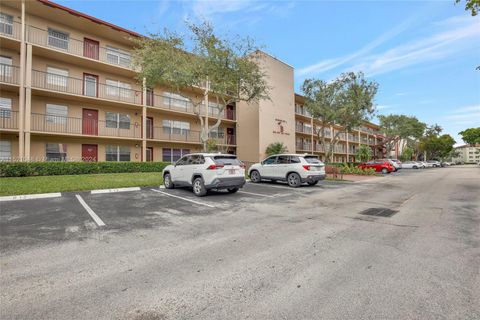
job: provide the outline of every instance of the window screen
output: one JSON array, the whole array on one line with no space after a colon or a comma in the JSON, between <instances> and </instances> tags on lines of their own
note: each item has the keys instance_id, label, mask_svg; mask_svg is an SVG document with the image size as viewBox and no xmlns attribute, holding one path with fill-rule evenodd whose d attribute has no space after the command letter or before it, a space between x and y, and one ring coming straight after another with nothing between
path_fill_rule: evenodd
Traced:
<instances>
[{"instance_id":1,"label":"window screen","mask_svg":"<svg viewBox=\"0 0 480 320\"><path fill-rule=\"evenodd\" d=\"M46 160L49 161L64 161L66 160L67 152L67 145L65 144L53 143L47 143L46 146Z\"/></svg>"},{"instance_id":2,"label":"window screen","mask_svg":"<svg viewBox=\"0 0 480 320\"><path fill-rule=\"evenodd\" d=\"M48 28L48 45L54 47L65 50L68 50L69 40L69 35L68 33L57 30L50 28Z\"/></svg>"},{"instance_id":3,"label":"window screen","mask_svg":"<svg viewBox=\"0 0 480 320\"><path fill-rule=\"evenodd\" d=\"M1 140L0 141L0 161L6 161L11 160L11 141Z\"/></svg>"}]
</instances>

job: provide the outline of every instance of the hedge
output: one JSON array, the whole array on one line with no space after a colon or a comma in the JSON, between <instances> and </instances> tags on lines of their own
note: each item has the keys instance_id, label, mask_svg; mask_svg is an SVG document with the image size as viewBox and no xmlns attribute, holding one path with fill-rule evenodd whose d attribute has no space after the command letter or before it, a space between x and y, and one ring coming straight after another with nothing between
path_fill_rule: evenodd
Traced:
<instances>
[{"instance_id":1,"label":"hedge","mask_svg":"<svg viewBox=\"0 0 480 320\"><path fill-rule=\"evenodd\" d=\"M170 163L162 162L0 162L0 177L14 177L35 176L58 175L96 174L101 173L117 173L140 172L160 172Z\"/></svg>"}]
</instances>

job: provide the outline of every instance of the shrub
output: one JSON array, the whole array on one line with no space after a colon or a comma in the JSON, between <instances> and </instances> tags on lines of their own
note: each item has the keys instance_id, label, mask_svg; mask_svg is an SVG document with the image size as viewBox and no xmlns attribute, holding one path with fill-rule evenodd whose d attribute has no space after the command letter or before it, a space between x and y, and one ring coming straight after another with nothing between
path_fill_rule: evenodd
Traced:
<instances>
[{"instance_id":1,"label":"shrub","mask_svg":"<svg viewBox=\"0 0 480 320\"><path fill-rule=\"evenodd\" d=\"M97 174L100 173L116 173L139 172L159 172L163 170L168 163L162 162L0 162L0 177L13 177L34 176L57 175Z\"/></svg>"},{"instance_id":2,"label":"shrub","mask_svg":"<svg viewBox=\"0 0 480 320\"><path fill-rule=\"evenodd\" d=\"M280 154L288 152L288 148L281 142L275 142L268 145L265 152L267 156L270 156L276 154Z\"/></svg>"},{"instance_id":3,"label":"shrub","mask_svg":"<svg viewBox=\"0 0 480 320\"><path fill-rule=\"evenodd\" d=\"M355 166L352 166L346 165L340 169L343 174L348 174L367 175L374 175L376 174L375 169L370 168L362 169Z\"/></svg>"}]
</instances>

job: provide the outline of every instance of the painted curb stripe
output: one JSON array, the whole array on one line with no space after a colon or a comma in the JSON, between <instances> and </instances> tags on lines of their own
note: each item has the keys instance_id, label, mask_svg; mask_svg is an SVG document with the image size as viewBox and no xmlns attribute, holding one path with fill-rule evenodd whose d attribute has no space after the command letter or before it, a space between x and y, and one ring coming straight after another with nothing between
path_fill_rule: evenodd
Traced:
<instances>
[{"instance_id":1,"label":"painted curb stripe","mask_svg":"<svg viewBox=\"0 0 480 320\"><path fill-rule=\"evenodd\" d=\"M154 189L150 189L155 192L156 192L172 197L177 198L193 203L200 205L206 206L208 207L215 208L215 206L205 203L193 200L187 198L174 195L170 194L169 193Z\"/></svg>"},{"instance_id":2,"label":"painted curb stripe","mask_svg":"<svg viewBox=\"0 0 480 320\"><path fill-rule=\"evenodd\" d=\"M130 187L126 188L121 188L107 189L103 189L93 190L92 189L91 194L100 194L109 193L124 192L135 191L139 191L142 189L139 187Z\"/></svg>"},{"instance_id":3,"label":"painted curb stripe","mask_svg":"<svg viewBox=\"0 0 480 320\"><path fill-rule=\"evenodd\" d=\"M95 222L96 222L98 226L105 226L105 224L96 214L89 206L79 194L75 195L77 199L84 208L90 215Z\"/></svg>"},{"instance_id":4,"label":"painted curb stripe","mask_svg":"<svg viewBox=\"0 0 480 320\"><path fill-rule=\"evenodd\" d=\"M249 192L243 191L238 191L238 193L251 195L256 196L263 197L267 197L272 198L276 196L277 195L268 195L256 193Z\"/></svg>"},{"instance_id":5,"label":"painted curb stripe","mask_svg":"<svg viewBox=\"0 0 480 320\"><path fill-rule=\"evenodd\" d=\"M7 201L13 201L24 200L37 199L52 198L61 197L61 193L46 193L44 194L38 194L24 195L6 196L0 197L0 202Z\"/></svg>"}]
</instances>

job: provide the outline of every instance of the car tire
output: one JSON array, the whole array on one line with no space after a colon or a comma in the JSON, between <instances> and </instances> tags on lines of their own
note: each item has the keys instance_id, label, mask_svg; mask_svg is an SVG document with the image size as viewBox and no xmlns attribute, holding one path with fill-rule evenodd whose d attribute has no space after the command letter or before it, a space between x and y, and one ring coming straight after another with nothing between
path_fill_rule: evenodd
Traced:
<instances>
[{"instance_id":1,"label":"car tire","mask_svg":"<svg viewBox=\"0 0 480 320\"><path fill-rule=\"evenodd\" d=\"M205 187L203 179L200 177L196 178L195 178L192 184L192 187L194 195L198 197L202 197L206 195L207 194L207 190Z\"/></svg>"},{"instance_id":2,"label":"car tire","mask_svg":"<svg viewBox=\"0 0 480 320\"><path fill-rule=\"evenodd\" d=\"M171 179L171 175L168 173L167 172L164 176L164 185L166 189L174 189L174 184L172 180Z\"/></svg>"},{"instance_id":3,"label":"car tire","mask_svg":"<svg viewBox=\"0 0 480 320\"><path fill-rule=\"evenodd\" d=\"M239 188L231 188L227 189L228 193L232 193L231 194L235 193L239 191Z\"/></svg>"},{"instance_id":4,"label":"car tire","mask_svg":"<svg viewBox=\"0 0 480 320\"><path fill-rule=\"evenodd\" d=\"M389 171L385 168L384 167L381 171L382 174L387 174L388 172Z\"/></svg>"},{"instance_id":5,"label":"car tire","mask_svg":"<svg viewBox=\"0 0 480 320\"><path fill-rule=\"evenodd\" d=\"M261 182L261 178L260 173L256 170L252 170L250 173L250 178L251 182L256 183L257 183Z\"/></svg>"},{"instance_id":6,"label":"car tire","mask_svg":"<svg viewBox=\"0 0 480 320\"><path fill-rule=\"evenodd\" d=\"M413 169L418 169L418 167L417 166L413 166Z\"/></svg>"},{"instance_id":7,"label":"car tire","mask_svg":"<svg viewBox=\"0 0 480 320\"><path fill-rule=\"evenodd\" d=\"M290 173L287 177L287 181L289 186L295 188L300 187L301 183L301 179L299 175L296 173Z\"/></svg>"},{"instance_id":8,"label":"car tire","mask_svg":"<svg viewBox=\"0 0 480 320\"><path fill-rule=\"evenodd\" d=\"M317 184L319 182L317 181L310 181L312 182L307 182L309 186L313 186Z\"/></svg>"}]
</instances>

